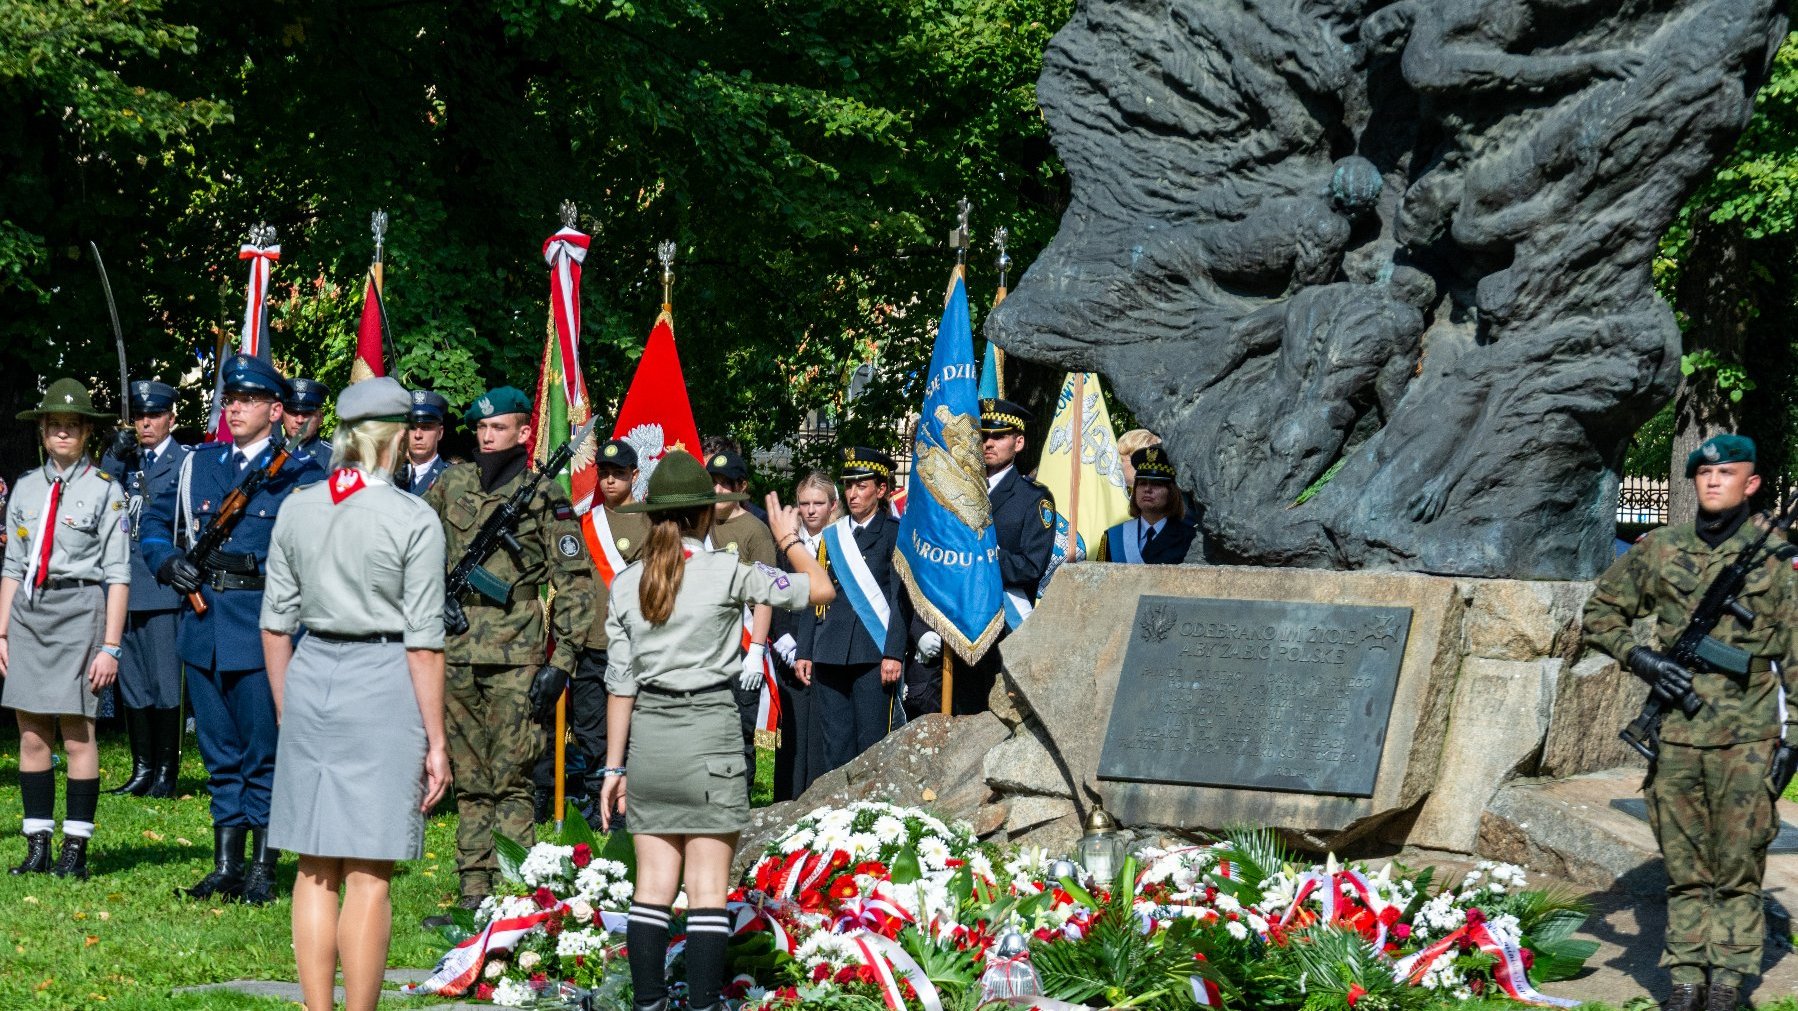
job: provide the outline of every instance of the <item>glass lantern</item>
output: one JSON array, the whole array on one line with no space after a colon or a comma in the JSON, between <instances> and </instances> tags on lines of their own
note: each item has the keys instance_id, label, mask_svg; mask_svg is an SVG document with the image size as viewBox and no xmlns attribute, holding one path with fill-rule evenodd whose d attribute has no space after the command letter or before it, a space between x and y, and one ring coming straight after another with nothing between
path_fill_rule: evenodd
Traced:
<instances>
[{"instance_id":1,"label":"glass lantern","mask_svg":"<svg viewBox=\"0 0 1798 1011\"><path fill-rule=\"evenodd\" d=\"M1008 932L1001 936L988 952L987 965L981 976L981 1003L1015 997L1043 997L1042 985L1039 977L1029 960L1027 942L1023 935L1015 932Z\"/></svg>"},{"instance_id":2,"label":"glass lantern","mask_svg":"<svg viewBox=\"0 0 1798 1011\"><path fill-rule=\"evenodd\" d=\"M1097 882L1108 886L1128 855L1126 842L1117 822L1101 807L1095 805L1086 820L1084 833L1077 845L1078 861Z\"/></svg>"}]
</instances>

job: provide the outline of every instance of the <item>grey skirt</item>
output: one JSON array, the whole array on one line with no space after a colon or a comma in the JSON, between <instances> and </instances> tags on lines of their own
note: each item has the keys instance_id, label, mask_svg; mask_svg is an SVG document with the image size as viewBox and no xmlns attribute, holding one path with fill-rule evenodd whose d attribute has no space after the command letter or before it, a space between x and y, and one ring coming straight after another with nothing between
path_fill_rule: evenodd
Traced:
<instances>
[{"instance_id":1,"label":"grey skirt","mask_svg":"<svg viewBox=\"0 0 1798 1011\"><path fill-rule=\"evenodd\" d=\"M33 714L96 717L100 698L89 687L88 669L103 640L105 617L105 591L99 584L39 588L27 602L22 585L14 594L8 636L8 668L0 694L0 705Z\"/></svg>"},{"instance_id":2,"label":"grey skirt","mask_svg":"<svg viewBox=\"0 0 1798 1011\"><path fill-rule=\"evenodd\" d=\"M748 800L740 716L732 691L716 691L682 698L642 692L636 697L630 724L626 790L628 829L633 833L662 835L738 833L748 824Z\"/></svg>"},{"instance_id":3,"label":"grey skirt","mask_svg":"<svg viewBox=\"0 0 1798 1011\"><path fill-rule=\"evenodd\" d=\"M284 681L282 715L278 738L268 838L271 847L313 856L379 860L418 859L423 853L424 818L421 810L426 738L402 643L329 643L309 634L300 640Z\"/></svg>"}]
</instances>

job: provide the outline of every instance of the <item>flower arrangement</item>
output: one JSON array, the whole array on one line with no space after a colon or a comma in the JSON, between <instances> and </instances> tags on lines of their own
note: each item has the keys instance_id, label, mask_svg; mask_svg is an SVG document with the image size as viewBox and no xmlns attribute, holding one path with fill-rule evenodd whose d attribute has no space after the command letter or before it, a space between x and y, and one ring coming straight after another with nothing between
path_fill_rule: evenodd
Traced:
<instances>
[{"instance_id":1,"label":"flower arrangement","mask_svg":"<svg viewBox=\"0 0 1798 1011\"><path fill-rule=\"evenodd\" d=\"M724 994L741 1011L793 1011L797 1009L971 1011L996 993L1031 993L1077 1005L1163 1009L1238 1007L1286 1011L1421 1011L1486 997L1568 1006L1533 986L1577 973L1597 945L1571 937L1588 914L1572 897L1530 888L1520 867L1481 862L1458 881L1438 888L1434 871L1299 861L1267 831L1240 831L1198 846L1138 850L1110 881L1098 881L1038 848L997 849L922 809L867 802L814 811L772 841L728 898L735 931L728 952L733 977ZM507 892L483 905L437 975L468 984L459 991L514 1007L559 999L554 992L628 998L628 972L621 955L623 913L630 900L628 847L601 852L597 840L568 838L532 847L502 846ZM678 947L668 961L680 979Z\"/></svg>"}]
</instances>

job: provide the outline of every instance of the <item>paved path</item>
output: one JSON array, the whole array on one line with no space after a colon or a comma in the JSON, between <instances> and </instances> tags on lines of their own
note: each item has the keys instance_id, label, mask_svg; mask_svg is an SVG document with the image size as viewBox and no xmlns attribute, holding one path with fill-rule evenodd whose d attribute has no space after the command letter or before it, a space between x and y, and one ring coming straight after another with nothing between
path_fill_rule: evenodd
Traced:
<instances>
[{"instance_id":1,"label":"paved path","mask_svg":"<svg viewBox=\"0 0 1798 1011\"><path fill-rule=\"evenodd\" d=\"M275 981L240 980L192 987L178 988L175 993L193 993L211 991L224 991L283 999L299 1003L302 999L299 985L295 982ZM450 1002L429 998L406 998L401 996L395 988L383 992L383 1001L403 1002L403 1006L429 1007L435 1011L491 1011L492 1005L488 1003ZM404 983L421 981L429 977L429 971L417 969L392 969L384 975L392 988ZM335 999L340 1002L345 998L340 985L336 988Z\"/></svg>"}]
</instances>

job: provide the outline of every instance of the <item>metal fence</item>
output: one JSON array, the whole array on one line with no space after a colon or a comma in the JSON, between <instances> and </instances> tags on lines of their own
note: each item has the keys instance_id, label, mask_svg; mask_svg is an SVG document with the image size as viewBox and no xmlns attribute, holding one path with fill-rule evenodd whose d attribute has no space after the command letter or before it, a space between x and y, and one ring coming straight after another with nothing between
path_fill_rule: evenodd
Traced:
<instances>
[{"instance_id":1,"label":"metal fence","mask_svg":"<svg viewBox=\"0 0 1798 1011\"><path fill-rule=\"evenodd\" d=\"M1638 476L1624 476L1620 482L1616 518L1619 524L1661 525L1668 522L1669 489L1667 480Z\"/></svg>"}]
</instances>

